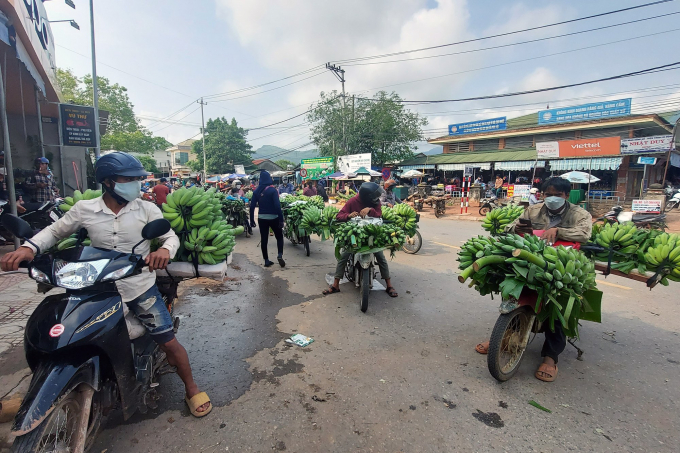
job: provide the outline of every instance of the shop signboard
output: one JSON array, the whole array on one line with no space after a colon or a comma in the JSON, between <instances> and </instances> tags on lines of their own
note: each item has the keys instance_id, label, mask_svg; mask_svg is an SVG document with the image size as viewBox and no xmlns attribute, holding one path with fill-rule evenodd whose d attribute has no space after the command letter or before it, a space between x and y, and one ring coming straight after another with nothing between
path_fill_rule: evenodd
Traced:
<instances>
[{"instance_id":1,"label":"shop signboard","mask_svg":"<svg viewBox=\"0 0 680 453\"><path fill-rule=\"evenodd\" d=\"M632 208L631 208L633 212L652 213L661 213L661 200L656 200L650 199L648 200L640 199L638 200L633 200L632 203Z\"/></svg>"},{"instance_id":2,"label":"shop signboard","mask_svg":"<svg viewBox=\"0 0 680 453\"><path fill-rule=\"evenodd\" d=\"M497 117L499 118L494 118L471 122L462 123L449 125L449 135L461 135L475 133L494 131L501 130L505 130L507 127L506 117Z\"/></svg>"},{"instance_id":3,"label":"shop signboard","mask_svg":"<svg viewBox=\"0 0 680 453\"><path fill-rule=\"evenodd\" d=\"M545 159L565 158L588 157L595 157L607 155L620 155L621 151L621 141L620 137L603 137L597 138L574 140L567 140L556 142L540 142L536 144L538 158Z\"/></svg>"},{"instance_id":4,"label":"shop signboard","mask_svg":"<svg viewBox=\"0 0 680 453\"><path fill-rule=\"evenodd\" d=\"M657 136L643 137L638 138L622 139L621 142L621 154L627 155L632 154L641 154L664 153L668 152L671 148L673 140L672 135L661 135Z\"/></svg>"},{"instance_id":5,"label":"shop signboard","mask_svg":"<svg viewBox=\"0 0 680 453\"><path fill-rule=\"evenodd\" d=\"M340 156L338 158L338 162L337 171L345 174L354 172L363 167L367 169L371 169L371 153L362 153L364 154L359 154Z\"/></svg>"},{"instance_id":6,"label":"shop signboard","mask_svg":"<svg viewBox=\"0 0 680 453\"><path fill-rule=\"evenodd\" d=\"M525 185L516 184L508 186L507 195L508 198L515 197L520 197L522 202L528 202L529 200L531 185Z\"/></svg>"},{"instance_id":7,"label":"shop signboard","mask_svg":"<svg viewBox=\"0 0 680 453\"><path fill-rule=\"evenodd\" d=\"M653 157L648 157L640 156L637 163L643 165L655 165L657 161L657 158Z\"/></svg>"},{"instance_id":8,"label":"shop signboard","mask_svg":"<svg viewBox=\"0 0 680 453\"><path fill-rule=\"evenodd\" d=\"M542 125L599 119L629 115L631 111L631 98L622 99L581 105L543 110L538 112L538 124Z\"/></svg>"},{"instance_id":9,"label":"shop signboard","mask_svg":"<svg viewBox=\"0 0 680 453\"><path fill-rule=\"evenodd\" d=\"M62 134L62 146L96 147L95 122L94 108L85 106L65 104L59 104L59 108Z\"/></svg>"},{"instance_id":10,"label":"shop signboard","mask_svg":"<svg viewBox=\"0 0 680 453\"><path fill-rule=\"evenodd\" d=\"M301 161L301 167L300 174L303 179L320 179L324 178L328 175L333 173L333 169L334 157L317 157L319 158L303 159Z\"/></svg>"}]
</instances>

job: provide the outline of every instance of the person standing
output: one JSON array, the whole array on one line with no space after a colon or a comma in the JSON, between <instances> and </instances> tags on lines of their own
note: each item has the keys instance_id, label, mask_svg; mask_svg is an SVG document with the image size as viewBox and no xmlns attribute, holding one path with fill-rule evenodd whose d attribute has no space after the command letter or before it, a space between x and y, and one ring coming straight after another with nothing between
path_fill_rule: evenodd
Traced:
<instances>
[{"instance_id":1,"label":"person standing","mask_svg":"<svg viewBox=\"0 0 680 453\"><path fill-rule=\"evenodd\" d=\"M260 175L259 184L254 192L250 205L250 220L252 228L258 227L254 219L255 206L259 207L258 214L258 222L260 230L261 242L261 249L265 267L271 267L274 263L268 259L268 240L270 227L276 236L278 254L277 259L281 267L285 267L285 262L283 258L283 246L284 242L283 235L283 215L279 199L279 195L274 185L274 181L267 171L262 171Z\"/></svg>"},{"instance_id":2,"label":"person standing","mask_svg":"<svg viewBox=\"0 0 680 453\"><path fill-rule=\"evenodd\" d=\"M398 204L402 202L396 195L393 191L394 187L396 187L396 181L390 179L385 182L384 187L384 193L381 194L380 198L380 202L382 206L386 206L391 208Z\"/></svg>"},{"instance_id":3,"label":"person standing","mask_svg":"<svg viewBox=\"0 0 680 453\"><path fill-rule=\"evenodd\" d=\"M167 185L167 178L161 178L160 183L155 185L151 190L155 197L155 202L158 207L162 209L162 204L166 203L167 195L171 192Z\"/></svg>"},{"instance_id":4,"label":"person standing","mask_svg":"<svg viewBox=\"0 0 680 453\"><path fill-rule=\"evenodd\" d=\"M539 197L540 197L538 188L532 188L531 190L530 188L529 205L531 206L536 204L540 202Z\"/></svg>"},{"instance_id":5,"label":"person standing","mask_svg":"<svg viewBox=\"0 0 680 453\"><path fill-rule=\"evenodd\" d=\"M44 157L39 157L35 159L35 173L26 181L26 186L32 193L33 200L39 203L52 202L55 200L56 185L53 177L48 168L49 160Z\"/></svg>"},{"instance_id":6,"label":"person standing","mask_svg":"<svg viewBox=\"0 0 680 453\"><path fill-rule=\"evenodd\" d=\"M311 197L317 195L317 191L315 187L314 186L314 180L310 179L306 181L306 186L304 190L303 191L303 195L306 196Z\"/></svg>"}]
</instances>

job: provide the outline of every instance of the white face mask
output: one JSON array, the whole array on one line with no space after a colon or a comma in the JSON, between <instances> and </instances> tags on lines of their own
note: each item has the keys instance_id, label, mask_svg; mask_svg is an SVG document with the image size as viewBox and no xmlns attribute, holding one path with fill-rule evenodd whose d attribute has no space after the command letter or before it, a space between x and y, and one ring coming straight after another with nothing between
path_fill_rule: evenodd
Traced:
<instances>
[{"instance_id":1,"label":"white face mask","mask_svg":"<svg viewBox=\"0 0 680 453\"><path fill-rule=\"evenodd\" d=\"M546 197L544 201L545 205L549 210L554 211L560 210L564 205L566 201L564 198L557 196L548 196L550 197Z\"/></svg>"},{"instance_id":2,"label":"white face mask","mask_svg":"<svg viewBox=\"0 0 680 453\"><path fill-rule=\"evenodd\" d=\"M124 199L128 201L132 201L140 197L141 185L141 181L132 181L124 183L115 183L114 192Z\"/></svg>"}]
</instances>

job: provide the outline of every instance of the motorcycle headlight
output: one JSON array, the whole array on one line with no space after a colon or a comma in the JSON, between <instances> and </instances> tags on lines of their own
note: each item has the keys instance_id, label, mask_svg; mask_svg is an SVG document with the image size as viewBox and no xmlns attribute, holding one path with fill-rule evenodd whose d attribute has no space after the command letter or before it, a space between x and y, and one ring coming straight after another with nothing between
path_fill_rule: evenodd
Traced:
<instances>
[{"instance_id":1,"label":"motorcycle headlight","mask_svg":"<svg viewBox=\"0 0 680 453\"><path fill-rule=\"evenodd\" d=\"M51 282L49 278L45 273L34 267L33 266L30 270L30 277L38 282L42 283L51 284Z\"/></svg>"},{"instance_id":2,"label":"motorcycle headlight","mask_svg":"<svg viewBox=\"0 0 680 453\"><path fill-rule=\"evenodd\" d=\"M101 260L82 262L74 262L70 263L62 260L55 260L54 266L55 282L57 286L63 287L69 289L78 289L92 285L97 279L102 270L105 268L109 261L107 258Z\"/></svg>"},{"instance_id":3,"label":"motorcycle headlight","mask_svg":"<svg viewBox=\"0 0 680 453\"><path fill-rule=\"evenodd\" d=\"M122 278L133 268L133 264L131 264L115 271L111 272L102 278L102 281L116 280Z\"/></svg>"}]
</instances>

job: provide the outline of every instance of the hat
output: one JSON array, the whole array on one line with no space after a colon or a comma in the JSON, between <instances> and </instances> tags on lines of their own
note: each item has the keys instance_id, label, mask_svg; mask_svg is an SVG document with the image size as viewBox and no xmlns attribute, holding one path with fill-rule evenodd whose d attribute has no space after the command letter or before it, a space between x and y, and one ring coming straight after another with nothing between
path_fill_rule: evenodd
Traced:
<instances>
[{"instance_id":1,"label":"hat","mask_svg":"<svg viewBox=\"0 0 680 453\"><path fill-rule=\"evenodd\" d=\"M530 193L534 194L539 192L539 189L537 188L531 188L530 191Z\"/></svg>"}]
</instances>

